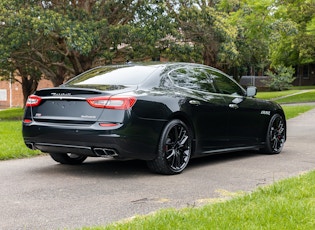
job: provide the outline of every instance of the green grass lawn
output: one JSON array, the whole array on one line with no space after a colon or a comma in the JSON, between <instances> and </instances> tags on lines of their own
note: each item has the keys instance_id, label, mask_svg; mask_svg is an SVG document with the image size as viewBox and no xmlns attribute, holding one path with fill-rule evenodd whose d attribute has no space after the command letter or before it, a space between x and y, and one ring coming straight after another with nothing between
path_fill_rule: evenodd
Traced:
<instances>
[{"instance_id":1,"label":"green grass lawn","mask_svg":"<svg viewBox=\"0 0 315 230\"><path fill-rule=\"evenodd\" d=\"M314 102L315 100L315 90L311 90L313 91L308 91L304 93L299 94L292 96L287 97L279 99L276 99L276 102L283 104L286 103L297 103L310 102Z\"/></svg>"},{"instance_id":2,"label":"green grass lawn","mask_svg":"<svg viewBox=\"0 0 315 230\"><path fill-rule=\"evenodd\" d=\"M0 124L0 160L4 160L17 158L21 158L33 156L41 154L40 153L40 151L34 151L27 148L24 143L22 136L22 122L20 121L1 121Z\"/></svg>"},{"instance_id":3,"label":"green grass lawn","mask_svg":"<svg viewBox=\"0 0 315 230\"><path fill-rule=\"evenodd\" d=\"M34 156L41 154L41 151L35 151L31 150L25 146L22 136L22 118L24 111L22 108L14 108L0 111L0 160L5 160L12 159L29 157Z\"/></svg>"},{"instance_id":4,"label":"green grass lawn","mask_svg":"<svg viewBox=\"0 0 315 230\"><path fill-rule=\"evenodd\" d=\"M297 90L295 89L283 91L269 92L259 92L256 97L259 98L263 99L272 100L282 104L287 103L298 103L311 102L315 102L315 89L309 89L301 90Z\"/></svg>"},{"instance_id":5,"label":"green grass lawn","mask_svg":"<svg viewBox=\"0 0 315 230\"><path fill-rule=\"evenodd\" d=\"M308 111L314 108L315 108L315 106L311 105L295 105L297 106L282 105L282 107L285 113L286 117L286 119L290 119L302 114L303 113Z\"/></svg>"},{"instance_id":6,"label":"green grass lawn","mask_svg":"<svg viewBox=\"0 0 315 230\"><path fill-rule=\"evenodd\" d=\"M285 96L296 93L302 91L300 90L295 90L291 89L293 90L280 91L266 92L258 92L257 94L257 98L266 99L270 100L271 99L279 98L280 97Z\"/></svg>"},{"instance_id":7,"label":"green grass lawn","mask_svg":"<svg viewBox=\"0 0 315 230\"><path fill-rule=\"evenodd\" d=\"M22 108L11 108L13 109L8 109L0 111L0 121L9 120L22 120L23 115L24 111Z\"/></svg>"}]
</instances>

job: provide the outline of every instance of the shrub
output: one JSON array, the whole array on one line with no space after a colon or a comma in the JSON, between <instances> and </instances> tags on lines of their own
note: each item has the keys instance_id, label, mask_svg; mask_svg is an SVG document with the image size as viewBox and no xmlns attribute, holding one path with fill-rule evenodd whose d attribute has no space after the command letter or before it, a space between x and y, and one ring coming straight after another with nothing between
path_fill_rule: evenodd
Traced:
<instances>
[{"instance_id":1,"label":"shrub","mask_svg":"<svg viewBox=\"0 0 315 230\"><path fill-rule=\"evenodd\" d=\"M294 81L295 77L293 75L295 72L294 68L290 66L290 67L279 65L280 66L275 66L273 70L268 70L266 73L267 76L271 76L269 80L265 82L268 86L272 90L280 91L285 90L292 86L292 84L290 84Z\"/></svg>"}]
</instances>

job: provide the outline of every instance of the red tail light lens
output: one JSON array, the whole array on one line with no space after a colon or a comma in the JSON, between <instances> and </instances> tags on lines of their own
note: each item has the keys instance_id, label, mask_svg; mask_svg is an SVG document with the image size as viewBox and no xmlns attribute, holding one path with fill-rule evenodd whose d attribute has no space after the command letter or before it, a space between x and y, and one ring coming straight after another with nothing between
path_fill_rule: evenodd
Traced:
<instances>
[{"instance_id":1,"label":"red tail light lens","mask_svg":"<svg viewBox=\"0 0 315 230\"><path fill-rule=\"evenodd\" d=\"M135 104L137 98L129 96L124 97L120 96L121 97L109 96L107 97L102 97L88 98L87 101L90 105L96 108L116 109L119 110L126 110L130 108Z\"/></svg>"},{"instance_id":2,"label":"red tail light lens","mask_svg":"<svg viewBox=\"0 0 315 230\"><path fill-rule=\"evenodd\" d=\"M27 100L26 103L26 107L34 107L38 106L41 102L42 99L38 96L34 95L30 95Z\"/></svg>"}]
</instances>

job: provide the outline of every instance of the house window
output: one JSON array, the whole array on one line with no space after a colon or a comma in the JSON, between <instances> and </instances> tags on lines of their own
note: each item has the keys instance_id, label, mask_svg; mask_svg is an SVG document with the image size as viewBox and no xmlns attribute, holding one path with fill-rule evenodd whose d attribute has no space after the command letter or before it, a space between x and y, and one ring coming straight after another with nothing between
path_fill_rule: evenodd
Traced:
<instances>
[{"instance_id":1,"label":"house window","mask_svg":"<svg viewBox=\"0 0 315 230\"><path fill-rule=\"evenodd\" d=\"M5 89L0 89L0 101L7 101L7 90Z\"/></svg>"}]
</instances>

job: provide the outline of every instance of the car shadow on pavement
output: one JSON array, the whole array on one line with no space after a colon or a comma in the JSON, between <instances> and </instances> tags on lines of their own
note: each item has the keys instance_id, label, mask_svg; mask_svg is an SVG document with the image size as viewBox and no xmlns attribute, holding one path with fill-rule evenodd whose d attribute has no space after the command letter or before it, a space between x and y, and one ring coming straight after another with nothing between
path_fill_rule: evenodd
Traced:
<instances>
[{"instance_id":1,"label":"car shadow on pavement","mask_svg":"<svg viewBox=\"0 0 315 230\"><path fill-rule=\"evenodd\" d=\"M126 178L126 177L149 176L149 177L156 176L164 176L156 174L150 172L146 165L146 162L141 160L127 160L123 161L111 159L89 158L83 164L79 165L64 165L56 163L51 159L47 157L47 160L51 160L51 164L35 169L37 173L46 174L56 174L60 176L69 175L73 176L88 177L115 177L117 178L122 177ZM201 167L210 167L213 165L221 164L227 162L231 162L245 158L255 157L260 155L259 153L252 151L243 151L241 152L227 153L215 155L211 155L198 158L191 159L187 168L184 172L200 168Z\"/></svg>"},{"instance_id":2,"label":"car shadow on pavement","mask_svg":"<svg viewBox=\"0 0 315 230\"><path fill-rule=\"evenodd\" d=\"M87 160L82 164L78 165L65 165L54 162L51 158L47 158L47 160L51 160L51 164L36 169L36 173L49 174L53 174L61 176L69 175L74 176L78 176L83 178L86 177L120 177L122 176L127 177L131 177L148 174L149 171L146 167L145 161L135 160L122 161L109 159L92 158Z\"/></svg>"}]
</instances>

